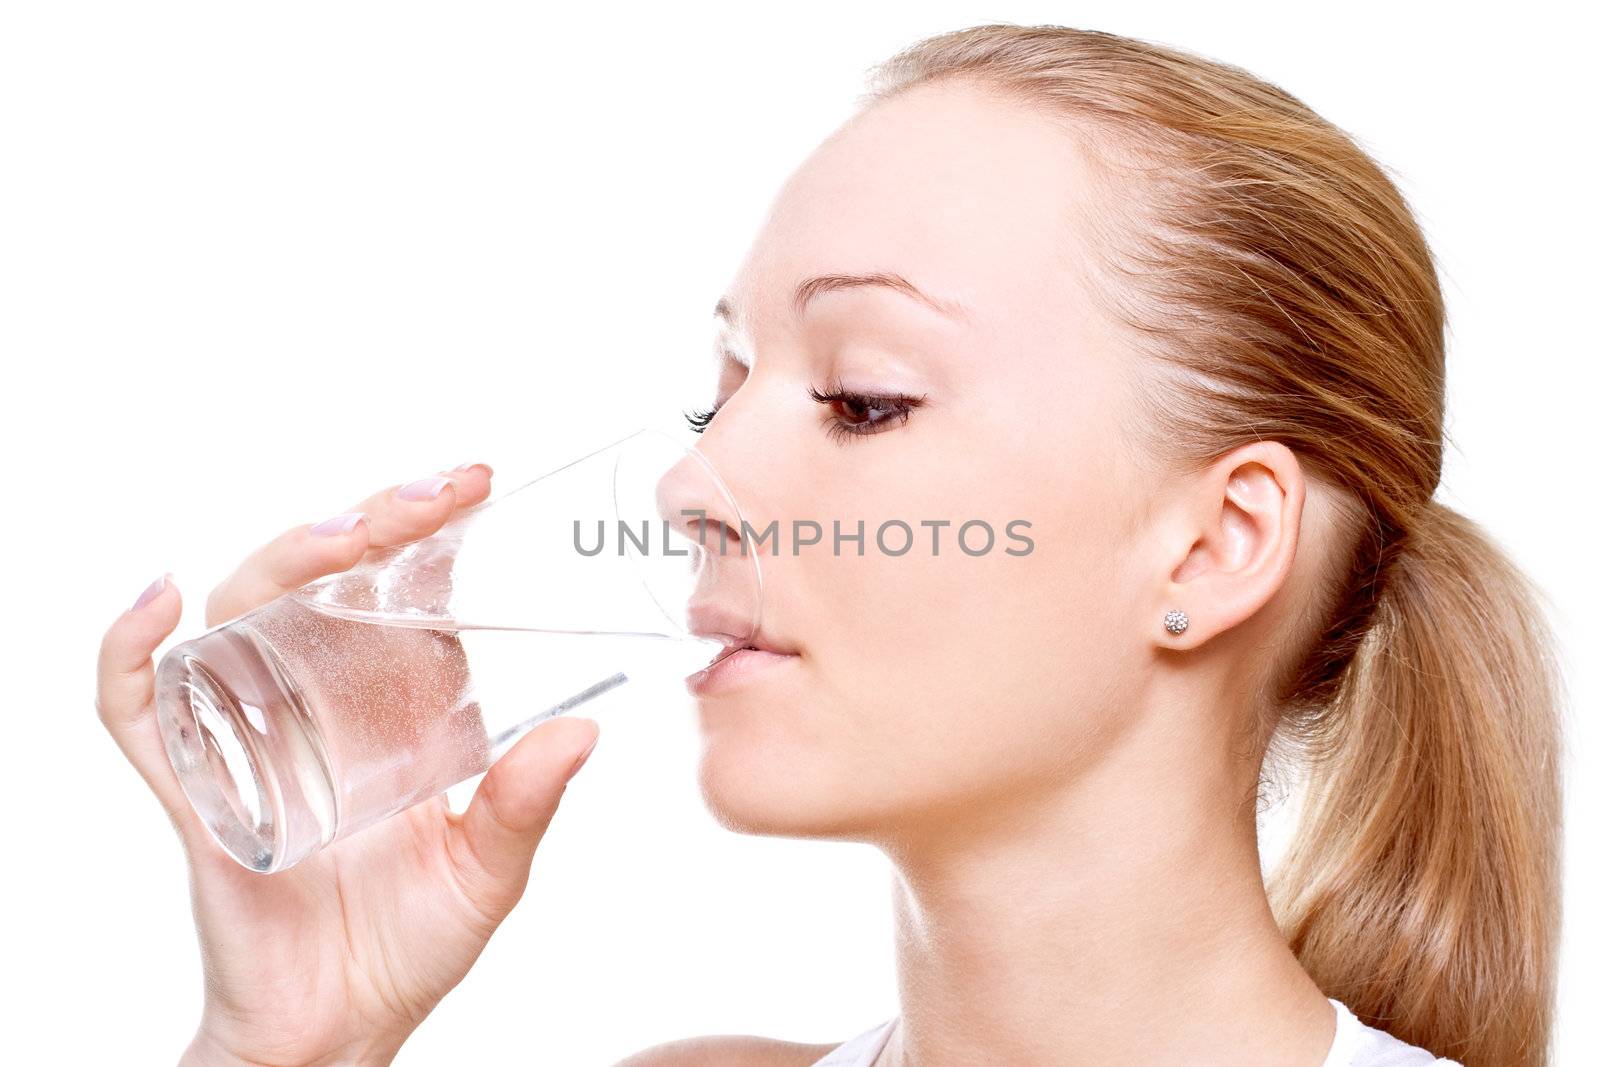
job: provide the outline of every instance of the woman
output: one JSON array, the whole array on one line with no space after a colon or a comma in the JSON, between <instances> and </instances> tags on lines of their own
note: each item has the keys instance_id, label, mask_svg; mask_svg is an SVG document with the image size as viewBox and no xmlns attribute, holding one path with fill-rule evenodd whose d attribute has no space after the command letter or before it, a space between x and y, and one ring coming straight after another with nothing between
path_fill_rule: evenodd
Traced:
<instances>
[{"instance_id":1,"label":"woman","mask_svg":"<svg viewBox=\"0 0 1600 1067\"><path fill-rule=\"evenodd\" d=\"M995 25L932 37L884 63L865 105L790 178L719 309L723 361L713 409L691 417L754 526L794 517L909 523L1023 520L1028 551L941 552L920 535L909 552L771 553L759 653L693 680L703 736L700 788L721 823L744 832L872 841L894 861L901 1014L835 1047L731 1036L686 1040L640 1052L628 1064L1545 1064L1558 918L1558 689L1537 597L1483 530L1433 499L1442 461L1443 306L1429 249L1400 194L1351 140L1286 93L1228 65L1096 31ZM99 712L165 806L187 845L208 993L190 1063L383 1063L466 971L523 891L534 849L597 731L582 718L548 722L492 768L460 816L436 798L267 879L239 868L207 839L175 786L151 716L151 654L179 619L179 592L162 578L110 627L101 650ZM356 561L367 548L420 538L489 492L489 468L467 465L368 497L348 515L290 530L249 557L208 599L212 623ZM1299 837L1269 881L1259 865L1255 799L1295 757L1306 770L1307 802Z\"/></svg>"}]
</instances>

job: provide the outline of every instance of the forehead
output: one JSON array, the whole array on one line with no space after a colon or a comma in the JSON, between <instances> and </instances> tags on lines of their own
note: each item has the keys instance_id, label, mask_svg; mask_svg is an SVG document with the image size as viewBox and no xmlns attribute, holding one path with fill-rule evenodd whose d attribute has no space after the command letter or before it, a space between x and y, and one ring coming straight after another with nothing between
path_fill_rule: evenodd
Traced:
<instances>
[{"instance_id":1,"label":"forehead","mask_svg":"<svg viewBox=\"0 0 1600 1067\"><path fill-rule=\"evenodd\" d=\"M781 314L788 288L801 278L823 272L898 271L929 293L957 301L981 317L1049 296L1061 302L1064 274L1084 255L1071 220L1091 193L1089 173L1077 138L1064 122L1048 120L1024 105L960 83L923 85L862 111L821 144L782 187L733 290L737 298Z\"/></svg>"}]
</instances>

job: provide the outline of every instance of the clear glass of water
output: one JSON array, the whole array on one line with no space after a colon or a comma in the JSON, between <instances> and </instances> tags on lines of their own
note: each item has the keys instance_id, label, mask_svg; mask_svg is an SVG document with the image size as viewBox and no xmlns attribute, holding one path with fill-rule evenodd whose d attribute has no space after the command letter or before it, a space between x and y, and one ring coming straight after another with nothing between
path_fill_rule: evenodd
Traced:
<instances>
[{"instance_id":1,"label":"clear glass of water","mask_svg":"<svg viewBox=\"0 0 1600 1067\"><path fill-rule=\"evenodd\" d=\"M263 874L283 870L320 848L482 772L538 722L576 708L599 709L623 696L634 702L662 699L726 646L755 636L760 622L761 577L757 554L745 548L743 519L726 486L701 453L658 431L644 430L459 513L428 539L370 551L353 569L322 578L170 649L157 668L157 714L167 753L188 798L216 840L243 866Z\"/></svg>"}]
</instances>

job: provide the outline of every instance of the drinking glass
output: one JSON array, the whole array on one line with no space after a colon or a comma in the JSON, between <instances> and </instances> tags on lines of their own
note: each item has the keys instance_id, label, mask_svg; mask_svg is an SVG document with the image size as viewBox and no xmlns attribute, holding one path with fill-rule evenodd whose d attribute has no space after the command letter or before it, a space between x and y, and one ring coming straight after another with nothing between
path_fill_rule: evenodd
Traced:
<instances>
[{"instance_id":1,"label":"drinking glass","mask_svg":"<svg viewBox=\"0 0 1600 1067\"><path fill-rule=\"evenodd\" d=\"M166 750L186 796L217 841L243 866L263 874L283 870L316 850L482 772L539 721L581 707L597 709L631 694L631 702L660 699L729 644L754 637L760 620L761 578L757 556L717 524L743 530L743 518L722 480L702 455L667 434L647 428L457 514L430 537L368 552L356 566L310 583L170 649L157 667L157 715Z\"/></svg>"}]
</instances>

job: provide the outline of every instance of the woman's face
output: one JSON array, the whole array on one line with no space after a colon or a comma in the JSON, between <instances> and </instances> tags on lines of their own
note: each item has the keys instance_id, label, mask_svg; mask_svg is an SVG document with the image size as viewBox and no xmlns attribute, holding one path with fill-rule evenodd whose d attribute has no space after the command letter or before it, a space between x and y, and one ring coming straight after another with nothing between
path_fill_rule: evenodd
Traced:
<instances>
[{"instance_id":1,"label":"woman's face","mask_svg":"<svg viewBox=\"0 0 1600 1067\"><path fill-rule=\"evenodd\" d=\"M723 825L749 832L864 839L931 831L1046 792L1082 773L1109 744L1149 648L1149 570L1136 575L1138 516L1149 478L1131 460L1136 371L1088 300L1082 268L1090 255L1071 218L1093 191L1072 136L1018 106L969 88L925 85L859 115L817 149L786 184L718 310L720 377L701 449L725 478L754 532L777 520L778 542L757 545L765 583L762 641L791 655L753 657L696 695L703 740L700 788ZM808 283L811 278L898 275L932 302L887 284ZM839 390L899 401L827 400ZM835 520L845 536L864 530L863 544L832 539Z\"/></svg>"}]
</instances>

